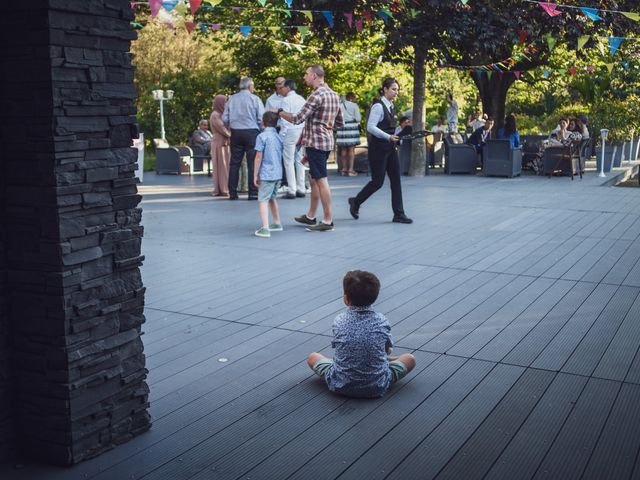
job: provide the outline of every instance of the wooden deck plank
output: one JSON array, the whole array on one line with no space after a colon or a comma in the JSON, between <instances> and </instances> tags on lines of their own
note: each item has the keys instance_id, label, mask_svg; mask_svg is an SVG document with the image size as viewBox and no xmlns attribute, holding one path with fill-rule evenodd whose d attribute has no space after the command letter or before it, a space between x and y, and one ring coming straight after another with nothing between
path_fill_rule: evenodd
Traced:
<instances>
[{"instance_id":1,"label":"wooden deck plank","mask_svg":"<svg viewBox=\"0 0 640 480\"><path fill-rule=\"evenodd\" d=\"M528 369L518 380L495 408L486 418L480 426L437 475L437 479L449 479L453 480L477 478L483 478L521 427L537 404L555 377L555 373L546 371Z\"/></svg>"},{"instance_id":2,"label":"wooden deck plank","mask_svg":"<svg viewBox=\"0 0 640 480\"><path fill-rule=\"evenodd\" d=\"M521 479L530 479L534 476L550 447L572 410L587 382L587 378L573 375L558 374L553 381L524 423L515 434L513 438L495 461L484 478L488 480Z\"/></svg>"},{"instance_id":3,"label":"wooden deck plank","mask_svg":"<svg viewBox=\"0 0 640 480\"><path fill-rule=\"evenodd\" d=\"M536 472L534 479L579 479L591 457L593 451L620 389L621 383L606 380L590 379L584 389L575 406Z\"/></svg>"},{"instance_id":4,"label":"wooden deck plank","mask_svg":"<svg viewBox=\"0 0 640 480\"><path fill-rule=\"evenodd\" d=\"M609 417L582 477L584 480L623 479L630 478L640 449L640 403L640 385L623 384Z\"/></svg>"},{"instance_id":5,"label":"wooden deck plank","mask_svg":"<svg viewBox=\"0 0 640 480\"><path fill-rule=\"evenodd\" d=\"M472 435L485 419L496 407L525 371L521 367L502 365L497 365L483 380L455 409L448 417L422 440L401 462L391 473L387 478L391 480L396 479L418 478L429 479L434 478ZM463 478L472 478L467 475Z\"/></svg>"}]
</instances>

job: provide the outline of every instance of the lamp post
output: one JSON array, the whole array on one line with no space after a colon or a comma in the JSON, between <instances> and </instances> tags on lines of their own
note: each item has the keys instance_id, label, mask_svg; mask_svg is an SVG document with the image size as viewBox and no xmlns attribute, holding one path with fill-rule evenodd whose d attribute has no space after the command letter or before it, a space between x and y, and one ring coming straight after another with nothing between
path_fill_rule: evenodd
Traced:
<instances>
[{"instance_id":1,"label":"lamp post","mask_svg":"<svg viewBox=\"0 0 640 480\"><path fill-rule=\"evenodd\" d=\"M600 131L602 142L601 161L599 177L606 177L606 174L604 172L605 150L605 143L608 133L609 129L601 129Z\"/></svg>"},{"instance_id":2,"label":"lamp post","mask_svg":"<svg viewBox=\"0 0 640 480\"><path fill-rule=\"evenodd\" d=\"M172 99L174 95L174 91L170 90L165 91L163 90L153 90L152 93L154 100L160 101L160 109L161 131L161 137L164 141L166 139L165 132L164 123L163 102Z\"/></svg>"},{"instance_id":3,"label":"lamp post","mask_svg":"<svg viewBox=\"0 0 640 480\"><path fill-rule=\"evenodd\" d=\"M628 164L631 164L632 160L635 160L634 155L633 149L634 141L634 135L635 131L633 128L631 131L631 136L629 152L629 156L627 160Z\"/></svg>"}]
</instances>

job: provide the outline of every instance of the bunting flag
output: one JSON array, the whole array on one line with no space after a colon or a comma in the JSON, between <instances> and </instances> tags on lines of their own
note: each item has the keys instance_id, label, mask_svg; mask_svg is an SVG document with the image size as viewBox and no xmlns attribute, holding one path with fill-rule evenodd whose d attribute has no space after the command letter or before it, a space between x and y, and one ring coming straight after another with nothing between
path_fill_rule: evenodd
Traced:
<instances>
[{"instance_id":1,"label":"bunting flag","mask_svg":"<svg viewBox=\"0 0 640 480\"><path fill-rule=\"evenodd\" d=\"M487 76L490 81L491 78L493 73L494 72L490 71L485 72L487 73Z\"/></svg>"},{"instance_id":2,"label":"bunting flag","mask_svg":"<svg viewBox=\"0 0 640 480\"><path fill-rule=\"evenodd\" d=\"M362 14L366 21L369 23L372 21L372 12L367 10L362 12L364 13Z\"/></svg>"},{"instance_id":3,"label":"bunting flag","mask_svg":"<svg viewBox=\"0 0 640 480\"><path fill-rule=\"evenodd\" d=\"M516 65L518 61L525 59L529 60L531 55L539 51L539 49L534 45L530 43L522 52L514 54L512 57L498 62L484 65L477 65L469 66L449 64L440 64L438 68L453 68L461 70L482 71L493 71L497 72L504 71L514 71L510 69Z\"/></svg>"},{"instance_id":4,"label":"bunting flag","mask_svg":"<svg viewBox=\"0 0 640 480\"><path fill-rule=\"evenodd\" d=\"M313 21L313 17L312 12L308 10L301 11L301 13L311 22Z\"/></svg>"},{"instance_id":5,"label":"bunting flag","mask_svg":"<svg viewBox=\"0 0 640 480\"><path fill-rule=\"evenodd\" d=\"M286 3L288 8L291 8L293 0L285 0Z\"/></svg>"},{"instance_id":6,"label":"bunting flag","mask_svg":"<svg viewBox=\"0 0 640 480\"><path fill-rule=\"evenodd\" d=\"M586 71L589 73L593 73L595 70L595 66L591 65L586 67Z\"/></svg>"},{"instance_id":7,"label":"bunting flag","mask_svg":"<svg viewBox=\"0 0 640 480\"><path fill-rule=\"evenodd\" d=\"M301 36L303 36L303 37L309 33L309 27L305 26L298 26L297 29Z\"/></svg>"},{"instance_id":8,"label":"bunting flag","mask_svg":"<svg viewBox=\"0 0 640 480\"><path fill-rule=\"evenodd\" d=\"M640 14L636 13L628 12L621 12L623 15L632 20L636 21L640 21Z\"/></svg>"},{"instance_id":9,"label":"bunting flag","mask_svg":"<svg viewBox=\"0 0 640 480\"><path fill-rule=\"evenodd\" d=\"M175 8L178 4L178 0L166 0L162 1L162 6L165 10L169 12Z\"/></svg>"},{"instance_id":10,"label":"bunting flag","mask_svg":"<svg viewBox=\"0 0 640 480\"><path fill-rule=\"evenodd\" d=\"M516 71L512 72L514 73L515 78L519 80L521 76L521 71Z\"/></svg>"},{"instance_id":11,"label":"bunting flag","mask_svg":"<svg viewBox=\"0 0 640 480\"><path fill-rule=\"evenodd\" d=\"M606 66L606 67L609 73L610 74L611 74L613 69L614 65L613 63L609 63L604 65Z\"/></svg>"},{"instance_id":12,"label":"bunting flag","mask_svg":"<svg viewBox=\"0 0 640 480\"><path fill-rule=\"evenodd\" d=\"M391 18L391 12L385 9L384 9L377 12L377 14L386 24Z\"/></svg>"},{"instance_id":13,"label":"bunting flag","mask_svg":"<svg viewBox=\"0 0 640 480\"><path fill-rule=\"evenodd\" d=\"M599 21L603 20L603 18L597 15L598 9L594 8L580 7L579 8L590 20L595 21Z\"/></svg>"},{"instance_id":14,"label":"bunting flag","mask_svg":"<svg viewBox=\"0 0 640 480\"><path fill-rule=\"evenodd\" d=\"M523 44L524 43L526 42L527 36L527 32L523 30L522 29L519 33L519 43Z\"/></svg>"},{"instance_id":15,"label":"bunting flag","mask_svg":"<svg viewBox=\"0 0 640 480\"><path fill-rule=\"evenodd\" d=\"M548 79L550 74L549 70L545 69L544 69L542 73L543 73L543 77L546 79Z\"/></svg>"},{"instance_id":16,"label":"bunting flag","mask_svg":"<svg viewBox=\"0 0 640 480\"><path fill-rule=\"evenodd\" d=\"M211 24L210 27L212 31L215 31L221 28L221 24Z\"/></svg>"},{"instance_id":17,"label":"bunting flag","mask_svg":"<svg viewBox=\"0 0 640 480\"><path fill-rule=\"evenodd\" d=\"M610 51L611 56L615 56L616 53L619 48L621 43L623 39L622 37L614 37L610 36L608 40Z\"/></svg>"},{"instance_id":18,"label":"bunting flag","mask_svg":"<svg viewBox=\"0 0 640 480\"><path fill-rule=\"evenodd\" d=\"M162 7L162 0L149 0L149 4L151 12L151 16L155 18Z\"/></svg>"},{"instance_id":19,"label":"bunting flag","mask_svg":"<svg viewBox=\"0 0 640 480\"><path fill-rule=\"evenodd\" d=\"M361 19L357 19L355 22L355 27L357 32L362 32L363 28L363 22Z\"/></svg>"},{"instance_id":20,"label":"bunting flag","mask_svg":"<svg viewBox=\"0 0 640 480\"><path fill-rule=\"evenodd\" d=\"M263 7L265 7L266 3L266 0L257 0L259 4Z\"/></svg>"},{"instance_id":21,"label":"bunting flag","mask_svg":"<svg viewBox=\"0 0 640 480\"><path fill-rule=\"evenodd\" d=\"M222 1L223 0L203 0L203 2L208 4L212 7L215 7L219 5Z\"/></svg>"},{"instance_id":22,"label":"bunting flag","mask_svg":"<svg viewBox=\"0 0 640 480\"><path fill-rule=\"evenodd\" d=\"M548 45L549 52L550 50L551 52L554 48L556 44L556 39L550 34L548 34L544 36L544 37Z\"/></svg>"},{"instance_id":23,"label":"bunting flag","mask_svg":"<svg viewBox=\"0 0 640 480\"><path fill-rule=\"evenodd\" d=\"M325 18L330 26L330 28L333 28L334 24L333 19L333 13L330 11L323 11L322 13Z\"/></svg>"},{"instance_id":24,"label":"bunting flag","mask_svg":"<svg viewBox=\"0 0 640 480\"><path fill-rule=\"evenodd\" d=\"M571 75L574 76L577 74L577 70L575 66L573 66L568 69L568 70Z\"/></svg>"},{"instance_id":25,"label":"bunting flag","mask_svg":"<svg viewBox=\"0 0 640 480\"><path fill-rule=\"evenodd\" d=\"M202 0L189 0L190 7L191 13L195 15L196 12L199 8L202 2Z\"/></svg>"},{"instance_id":26,"label":"bunting flag","mask_svg":"<svg viewBox=\"0 0 640 480\"><path fill-rule=\"evenodd\" d=\"M466 5L467 4L469 0L460 0L463 5Z\"/></svg>"},{"instance_id":27,"label":"bunting flag","mask_svg":"<svg viewBox=\"0 0 640 480\"><path fill-rule=\"evenodd\" d=\"M540 7L550 16L553 17L561 14L562 12L558 11L557 8L557 4L548 2L539 2Z\"/></svg>"},{"instance_id":28,"label":"bunting flag","mask_svg":"<svg viewBox=\"0 0 640 480\"><path fill-rule=\"evenodd\" d=\"M240 26L239 28L243 36L246 38L248 37L253 27L251 26Z\"/></svg>"},{"instance_id":29,"label":"bunting flag","mask_svg":"<svg viewBox=\"0 0 640 480\"><path fill-rule=\"evenodd\" d=\"M577 41L577 50L581 50L588 41L589 41L590 37L589 35L583 35L579 37Z\"/></svg>"},{"instance_id":30,"label":"bunting flag","mask_svg":"<svg viewBox=\"0 0 640 480\"><path fill-rule=\"evenodd\" d=\"M195 27L195 23L191 21L185 21L185 27L189 34L191 34L193 31Z\"/></svg>"},{"instance_id":31,"label":"bunting flag","mask_svg":"<svg viewBox=\"0 0 640 480\"><path fill-rule=\"evenodd\" d=\"M351 12L345 12L344 15L347 21L348 26L351 28L353 23L353 13Z\"/></svg>"}]
</instances>

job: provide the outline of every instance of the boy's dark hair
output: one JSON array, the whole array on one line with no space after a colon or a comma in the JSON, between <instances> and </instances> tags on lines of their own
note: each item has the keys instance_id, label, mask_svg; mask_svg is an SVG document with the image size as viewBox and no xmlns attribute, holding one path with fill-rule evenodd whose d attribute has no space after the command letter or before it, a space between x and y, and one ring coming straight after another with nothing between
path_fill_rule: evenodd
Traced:
<instances>
[{"instance_id":1,"label":"boy's dark hair","mask_svg":"<svg viewBox=\"0 0 640 480\"><path fill-rule=\"evenodd\" d=\"M344 292L348 298L352 306L367 306L374 303L378 296L380 288L380 281L374 274L365 271L355 270L346 273L343 280L343 286Z\"/></svg>"},{"instance_id":2,"label":"boy's dark hair","mask_svg":"<svg viewBox=\"0 0 640 480\"><path fill-rule=\"evenodd\" d=\"M409 120L409 117L407 116L403 116L399 119L398 124L402 124L404 122Z\"/></svg>"},{"instance_id":3,"label":"boy's dark hair","mask_svg":"<svg viewBox=\"0 0 640 480\"><path fill-rule=\"evenodd\" d=\"M270 111L266 111L263 115L262 120L265 127L275 127L277 124L279 117L277 113L275 112Z\"/></svg>"}]
</instances>

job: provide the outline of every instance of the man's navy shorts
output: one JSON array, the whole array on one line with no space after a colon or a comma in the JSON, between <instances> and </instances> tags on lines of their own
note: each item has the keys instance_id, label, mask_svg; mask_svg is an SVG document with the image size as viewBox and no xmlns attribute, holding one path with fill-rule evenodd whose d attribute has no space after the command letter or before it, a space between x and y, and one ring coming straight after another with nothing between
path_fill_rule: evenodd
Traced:
<instances>
[{"instance_id":1,"label":"man's navy shorts","mask_svg":"<svg viewBox=\"0 0 640 480\"><path fill-rule=\"evenodd\" d=\"M311 178L316 180L327 177L327 163L328 157L330 152L316 149L310 147L306 147L306 154L310 172Z\"/></svg>"}]
</instances>

